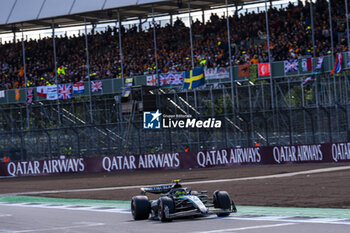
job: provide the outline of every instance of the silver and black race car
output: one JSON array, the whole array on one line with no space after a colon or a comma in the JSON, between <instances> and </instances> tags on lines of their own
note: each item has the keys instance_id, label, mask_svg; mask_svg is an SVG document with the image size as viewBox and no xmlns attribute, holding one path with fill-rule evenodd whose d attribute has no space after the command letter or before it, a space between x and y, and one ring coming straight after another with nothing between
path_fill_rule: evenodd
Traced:
<instances>
[{"instance_id":1,"label":"silver and black race car","mask_svg":"<svg viewBox=\"0 0 350 233\"><path fill-rule=\"evenodd\" d=\"M178 180L174 180L172 185L157 186L141 188L141 195L132 197L131 208L132 215L135 220L141 220L148 219L151 214L151 219L160 220L163 222L170 221L173 219L187 217L195 217L206 216L212 214L217 214L217 216L227 216L231 213L237 212L234 202L230 200L229 194L225 191L214 191L212 199L208 196L206 191L202 191L199 193L196 191L192 191L192 188L188 187L182 187ZM150 201L145 193L160 194L159 199Z\"/></svg>"}]
</instances>

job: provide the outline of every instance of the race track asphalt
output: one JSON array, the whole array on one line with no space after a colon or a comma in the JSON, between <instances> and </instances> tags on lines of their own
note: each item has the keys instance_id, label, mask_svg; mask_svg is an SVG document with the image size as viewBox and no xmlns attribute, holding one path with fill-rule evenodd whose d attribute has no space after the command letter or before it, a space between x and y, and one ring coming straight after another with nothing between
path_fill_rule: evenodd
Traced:
<instances>
[{"instance_id":1,"label":"race track asphalt","mask_svg":"<svg viewBox=\"0 0 350 233\"><path fill-rule=\"evenodd\" d=\"M86 233L107 232L129 232L152 233L156 232L173 233L199 232L214 233L224 232L271 233L279 232L290 233L308 233L312 232L325 233L333 232L342 233L348 233L350 230L350 219L320 218L283 216L285 217L267 216L241 215L233 214L229 217L219 218L215 216L206 218L186 219L175 220L169 223L162 223L158 221L147 220L141 221L133 221L129 210L115 208L101 207L94 207L74 205L64 205L48 203L43 204L31 203L3 203L0 203L0 232L24 233L25 232L40 232L47 233L66 232L75 233L82 232Z\"/></svg>"},{"instance_id":2,"label":"race track asphalt","mask_svg":"<svg viewBox=\"0 0 350 233\"><path fill-rule=\"evenodd\" d=\"M103 232L134 232L139 233L157 232L161 233L174 232L178 233L195 232L217 233L222 232L297 233L350 232L350 204L348 196L350 186L347 185L350 172L349 163L345 166L321 165L295 166L256 167L237 169L228 169L168 172L156 173L98 174L91 176L37 177L13 179L0 179L0 232L11 232L15 233L26 232L68 232L72 233L81 232L88 233ZM213 216L204 218L175 220L170 223L163 223L149 220L141 221L133 221L130 212L130 197L139 190L139 185L143 186L151 181L155 184L160 184L169 181L171 177L179 177L184 180L184 184L190 185L199 190L203 189L211 191L220 188L228 189L238 205L238 213L225 218L220 218ZM314 200L308 206L310 199Z\"/></svg>"}]
</instances>

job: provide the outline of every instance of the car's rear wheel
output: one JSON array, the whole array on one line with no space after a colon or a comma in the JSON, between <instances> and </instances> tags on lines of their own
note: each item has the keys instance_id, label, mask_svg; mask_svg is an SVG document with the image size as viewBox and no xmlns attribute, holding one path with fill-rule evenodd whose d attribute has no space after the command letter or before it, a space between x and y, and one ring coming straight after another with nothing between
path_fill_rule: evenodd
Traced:
<instances>
[{"instance_id":1,"label":"car's rear wheel","mask_svg":"<svg viewBox=\"0 0 350 233\"><path fill-rule=\"evenodd\" d=\"M132 198L131 205L131 210L134 220L142 220L147 219L149 218L150 210L150 206L149 201L147 196L135 196Z\"/></svg>"},{"instance_id":2,"label":"car's rear wheel","mask_svg":"<svg viewBox=\"0 0 350 233\"><path fill-rule=\"evenodd\" d=\"M226 191L215 191L213 195L213 200L214 206L215 208L219 208L225 210L230 210L231 208L231 203L229 195ZM231 214L229 213L219 213L218 216L228 216Z\"/></svg>"},{"instance_id":3,"label":"car's rear wheel","mask_svg":"<svg viewBox=\"0 0 350 233\"><path fill-rule=\"evenodd\" d=\"M159 200L159 217L162 222L168 222L172 220L173 219L169 218L169 214L171 214L175 212L175 205L174 200L168 197L161 197Z\"/></svg>"}]
</instances>

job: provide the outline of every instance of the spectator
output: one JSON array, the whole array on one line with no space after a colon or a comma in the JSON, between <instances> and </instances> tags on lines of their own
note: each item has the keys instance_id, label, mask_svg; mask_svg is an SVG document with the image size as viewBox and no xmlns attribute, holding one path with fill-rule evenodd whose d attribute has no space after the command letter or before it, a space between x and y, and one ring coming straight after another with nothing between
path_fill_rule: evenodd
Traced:
<instances>
[{"instance_id":1,"label":"spectator","mask_svg":"<svg viewBox=\"0 0 350 233\"><path fill-rule=\"evenodd\" d=\"M58 70L54 70L52 39L48 38L37 40L29 40L25 42L26 56L26 72L29 83L24 84L24 74L21 43L5 43L0 46L0 89L9 89L30 86L50 85L55 83L55 72L57 72L59 83L86 81L88 77L86 64L85 39L83 35L67 37L60 36L56 38L57 62ZM231 41L227 42L227 34L226 19L213 13L206 25L197 20L193 23L194 66L202 65L211 68L229 65L228 48L228 43L231 43L232 55L232 65L236 65L248 63L255 64L269 61L266 40L265 13L253 12L229 17L231 28ZM284 9L269 8L269 15L271 60L281 60L311 56L313 51L311 35L309 3L299 2L297 6L290 4ZM164 27L157 26L158 72L177 72L192 69L189 30L178 17L173 26L168 24ZM123 27L121 29L124 59L123 65L124 77L151 74L157 73L154 53L153 30L143 31L135 25L128 30ZM121 78L121 63L119 41L116 28L108 27L106 31L93 33L88 35L90 59L90 76L92 80L107 78ZM324 0L319 0L315 3L314 20L317 56L329 54L331 50L329 24L326 19L328 18L328 2ZM332 1L333 33L336 52L347 51L347 45L345 29L346 24L342 1Z\"/></svg>"}]
</instances>

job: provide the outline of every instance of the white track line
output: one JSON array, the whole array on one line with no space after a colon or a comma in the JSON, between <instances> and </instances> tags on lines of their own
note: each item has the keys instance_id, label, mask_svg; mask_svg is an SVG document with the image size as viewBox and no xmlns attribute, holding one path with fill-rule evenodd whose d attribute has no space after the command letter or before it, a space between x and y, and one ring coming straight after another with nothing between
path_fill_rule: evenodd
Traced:
<instances>
[{"instance_id":1,"label":"white track line","mask_svg":"<svg viewBox=\"0 0 350 233\"><path fill-rule=\"evenodd\" d=\"M285 226L291 225L295 225L297 223L281 223L283 224L279 224L263 225L251 226L247 227L235 228L223 229L217 230L205 231L201 231L197 233L215 233L228 232L241 231L255 229L269 228Z\"/></svg>"},{"instance_id":2,"label":"white track line","mask_svg":"<svg viewBox=\"0 0 350 233\"><path fill-rule=\"evenodd\" d=\"M101 212L117 213L124 214L131 214L131 213L130 209L113 208L111 209L103 209L103 207L95 206L78 207L74 207L74 205L68 205L52 206L49 204L28 205L28 203L13 203L15 204L0 203L0 206L18 207L25 208L38 208L53 209L57 209L73 211L82 211Z\"/></svg>"},{"instance_id":3,"label":"white track line","mask_svg":"<svg viewBox=\"0 0 350 233\"><path fill-rule=\"evenodd\" d=\"M77 228L93 227L106 225L103 223L86 223L88 224L78 225L71 226L59 227L48 228L38 229L21 230L17 231L11 231L11 233L18 233L35 232L45 231L62 230L66 230ZM67 232L69 231L65 231Z\"/></svg>"},{"instance_id":4,"label":"white track line","mask_svg":"<svg viewBox=\"0 0 350 233\"><path fill-rule=\"evenodd\" d=\"M333 218L333 219L324 218L320 218L302 219L298 219L293 217L289 217L285 216L284 218L276 217L278 218L272 217L270 218L267 216L263 218L259 217L238 217L231 216L223 218L226 220L236 220L255 221L265 221L263 222L270 221L284 222L299 223L308 223L323 224L327 224L346 225L350 225L350 221L346 221L349 219L337 219ZM290 218L291 219L286 219L286 218Z\"/></svg>"},{"instance_id":5,"label":"white track line","mask_svg":"<svg viewBox=\"0 0 350 233\"><path fill-rule=\"evenodd\" d=\"M0 217L11 217L13 215L9 214L0 214Z\"/></svg>"},{"instance_id":6,"label":"white track line","mask_svg":"<svg viewBox=\"0 0 350 233\"><path fill-rule=\"evenodd\" d=\"M337 171L346 170L350 169L350 166L343 166L339 167L325 168L302 171L279 174L260 176L251 177L237 178L226 179L210 180L198 181L188 182L184 182L181 184L185 185L202 184L228 182L241 181L256 180L276 178L281 178L295 176L299 175L312 174L330 172ZM113 187L97 188L81 189L59 190L42 191L26 192L11 193L5 194L1 194L0 196L6 196L13 195L11 196L20 195L46 194L57 193L64 193L85 192L106 191L119 190L134 189L138 189L144 187L149 187L159 185L166 185L164 184L156 184L152 185L143 185L125 186Z\"/></svg>"}]
</instances>

